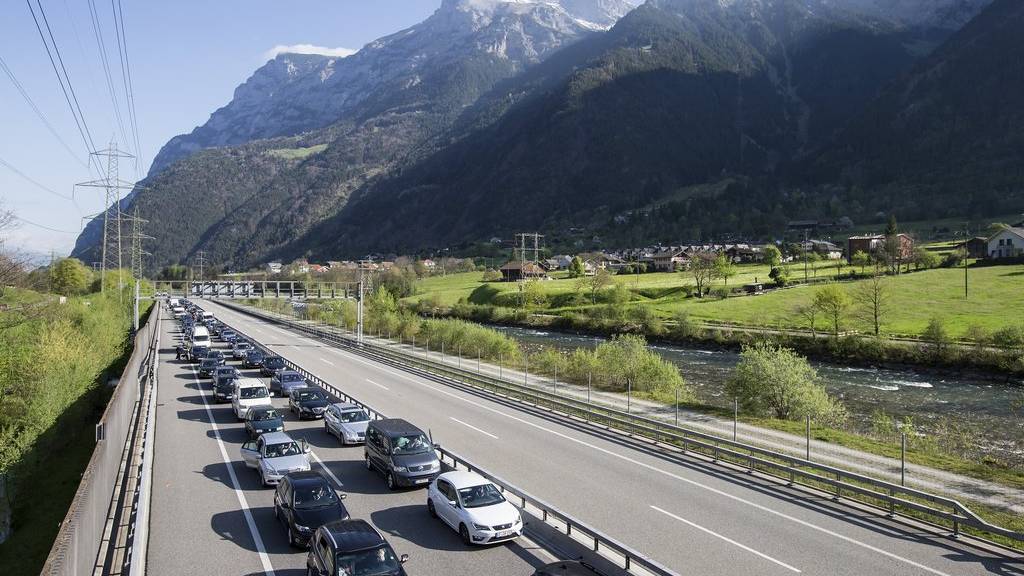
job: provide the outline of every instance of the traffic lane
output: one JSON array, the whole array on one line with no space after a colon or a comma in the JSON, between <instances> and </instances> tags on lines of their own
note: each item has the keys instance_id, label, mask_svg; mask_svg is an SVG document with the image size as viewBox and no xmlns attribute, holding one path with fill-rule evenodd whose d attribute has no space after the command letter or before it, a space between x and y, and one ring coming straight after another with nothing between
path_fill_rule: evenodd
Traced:
<instances>
[{"instance_id":1,"label":"traffic lane","mask_svg":"<svg viewBox=\"0 0 1024 576\"><path fill-rule=\"evenodd\" d=\"M763 562L767 559L743 548L796 551L803 561L783 562L817 574L856 573L866 568L888 573L919 573L958 574L975 573L981 566L1006 565L1008 559L983 553L928 532L923 532L824 500L809 498L803 492L786 490L765 481L687 461L682 465L699 468L692 471L703 477L696 485L691 478L675 478L677 470L664 471L656 466L666 466L660 454L648 454L656 464L640 460L632 453L624 461L661 476L689 484L691 496L697 495L697 504L674 508L664 502L679 503L679 485L667 486L662 502L635 502L650 511L644 523L655 538L682 532L696 537L695 541L711 540L732 555L739 551ZM333 360L318 371L316 361L324 355L324 345L264 323L260 330L279 341L294 343L284 344L286 356L304 355L299 362L319 375L333 374L326 378L390 414L402 415L409 406L389 409L381 403L392 389L405 393L411 380L421 380L406 374L390 374L390 369L354 356L348 364ZM485 462L494 451L485 451L475 457L473 442L459 451L530 490L519 478L531 470L513 465L514 478L502 471L510 460L507 447L493 465ZM360 390L362 379L355 372L372 363L375 381ZM604 507L604 520L613 522L596 526L621 526L621 517ZM416 400L410 414L421 416L437 413ZM251 324L261 321L233 313L235 321ZM709 475L735 485L711 486ZM545 485L544 491L532 490L559 505ZM789 571L784 565L768 561L774 568ZM742 530L748 537L734 538L735 530ZM337 382L337 372L345 372L344 382ZM747 512L737 519L736 505ZM742 488L738 498L728 489ZM624 495L617 494L612 501L620 501ZM569 493L565 496L579 498L579 493ZM597 488L604 488L608 482L600 482ZM820 550L829 550L830 555L822 555ZM565 488L561 482L552 488ZM442 386L425 381L425 385ZM631 446L625 452L636 452ZM450 440L445 443L456 449Z\"/></svg>"},{"instance_id":2,"label":"traffic lane","mask_svg":"<svg viewBox=\"0 0 1024 576\"><path fill-rule=\"evenodd\" d=\"M353 518L366 518L385 534L398 554L408 553L411 557L406 567L411 573L465 575L492 574L496 576L520 576L531 573L533 567L557 560L528 538L498 546L488 547L466 547L454 532L426 514L426 490L389 491L379 474L365 470L362 446L342 446L324 430L323 420L300 420L288 410L287 398L275 398L271 401L284 417L286 433L296 440L306 440L311 447L312 464L314 468L327 468L340 491L350 495L344 502ZM287 547L284 530L273 517L273 489L260 489L257 472L245 468L239 479L255 492L248 498L261 527L272 527L262 532L277 532L278 538L264 536L275 567L283 564L274 553L282 553L274 543ZM243 424L222 430L223 439L236 452L247 439ZM229 422L236 420L229 405L221 405L219 418ZM242 370L244 376L259 377L259 372Z\"/></svg>"},{"instance_id":3,"label":"traffic lane","mask_svg":"<svg viewBox=\"0 0 1024 576\"><path fill-rule=\"evenodd\" d=\"M206 442L209 425L203 409L202 392L194 382L185 363L174 360L174 347L181 341L177 323L172 317L161 319L161 348L159 352L159 381L155 421L153 482L147 568L154 576L213 571L217 573L246 573L263 572L258 555L237 555L238 547L253 549L255 545L244 517L234 515L239 505L234 489L228 482L210 483L210 477L227 477L227 472L216 443ZM223 514L220 533L211 529L210 517Z\"/></svg>"}]
</instances>

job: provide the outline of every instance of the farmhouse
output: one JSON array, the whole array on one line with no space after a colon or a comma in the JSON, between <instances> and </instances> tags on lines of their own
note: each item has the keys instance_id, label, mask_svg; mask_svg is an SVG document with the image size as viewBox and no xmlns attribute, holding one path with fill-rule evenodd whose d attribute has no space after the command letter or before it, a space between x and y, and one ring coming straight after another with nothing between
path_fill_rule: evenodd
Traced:
<instances>
[{"instance_id":1,"label":"farmhouse","mask_svg":"<svg viewBox=\"0 0 1024 576\"><path fill-rule=\"evenodd\" d=\"M989 237L987 241L987 253L988 257L994 259L1011 258L1015 258L1024 256L1024 228L1011 227L1007 227Z\"/></svg>"},{"instance_id":2,"label":"farmhouse","mask_svg":"<svg viewBox=\"0 0 1024 576\"><path fill-rule=\"evenodd\" d=\"M870 255L879 253L885 250L886 240L886 235L881 235L851 236L847 242L847 259L851 261L854 254L858 252L863 252ZM898 260L903 261L908 261L912 258L914 249L914 240L907 234L901 233L897 235L898 241L898 251L896 255Z\"/></svg>"},{"instance_id":3,"label":"farmhouse","mask_svg":"<svg viewBox=\"0 0 1024 576\"><path fill-rule=\"evenodd\" d=\"M510 261L499 269L505 282L512 282L531 278L538 279L546 277L546 272L543 267L538 264L532 262Z\"/></svg>"}]
</instances>

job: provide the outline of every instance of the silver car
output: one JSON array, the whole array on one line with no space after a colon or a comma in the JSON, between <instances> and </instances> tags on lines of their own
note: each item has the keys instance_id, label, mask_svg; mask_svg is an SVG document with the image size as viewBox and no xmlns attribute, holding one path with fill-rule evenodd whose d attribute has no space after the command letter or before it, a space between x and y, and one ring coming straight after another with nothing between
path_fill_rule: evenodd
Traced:
<instances>
[{"instance_id":1,"label":"silver car","mask_svg":"<svg viewBox=\"0 0 1024 576\"><path fill-rule=\"evenodd\" d=\"M241 448L241 455L247 467L255 469L259 472L262 484L266 486L276 485L287 473L311 470L308 455L310 450L304 439L300 444L283 432L271 432L261 435L257 440L244 443Z\"/></svg>"},{"instance_id":2,"label":"silver car","mask_svg":"<svg viewBox=\"0 0 1024 576\"><path fill-rule=\"evenodd\" d=\"M338 437L342 444L359 444L365 442L366 431L370 418L366 411L354 404L348 403L337 403L328 406L324 414L325 429L327 433Z\"/></svg>"},{"instance_id":3,"label":"silver car","mask_svg":"<svg viewBox=\"0 0 1024 576\"><path fill-rule=\"evenodd\" d=\"M238 342L233 345L232 352L232 357L236 360L240 360L244 359L246 355L252 348L250 344L246 342Z\"/></svg>"}]
</instances>

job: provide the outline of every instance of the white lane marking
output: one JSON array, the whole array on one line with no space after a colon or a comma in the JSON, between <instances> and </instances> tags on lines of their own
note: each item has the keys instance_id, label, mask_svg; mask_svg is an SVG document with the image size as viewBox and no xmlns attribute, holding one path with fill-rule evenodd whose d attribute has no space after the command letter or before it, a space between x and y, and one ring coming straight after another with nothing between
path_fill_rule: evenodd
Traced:
<instances>
[{"instance_id":1,"label":"white lane marking","mask_svg":"<svg viewBox=\"0 0 1024 576\"><path fill-rule=\"evenodd\" d=\"M311 451L310 455L324 470L335 483L340 487L344 487L344 485L337 477L329 468L316 454L317 453Z\"/></svg>"},{"instance_id":2,"label":"white lane marking","mask_svg":"<svg viewBox=\"0 0 1024 576\"><path fill-rule=\"evenodd\" d=\"M198 389L213 432L229 475L233 489L241 507L255 546L265 573L269 576L274 576L275 573L261 537L244 494L241 489L233 468L233 463L228 454L221 436L220 431L216 423L194 366L190 367L194 381Z\"/></svg>"},{"instance_id":3,"label":"white lane marking","mask_svg":"<svg viewBox=\"0 0 1024 576\"><path fill-rule=\"evenodd\" d=\"M366 383L367 382L384 390L390 390L388 387L378 383L370 379L366 379Z\"/></svg>"},{"instance_id":4,"label":"white lane marking","mask_svg":"<svg viewBox=\"0 0 1024 576\"><path fill-rule=\"evenodd\" d=\"M801 570L778 560L709 529L653 505L650 508L667 516L717 538L722 540L769 561L797 573L801 573Z\"/></svg>"},{"instance_id":5,"label":"white lane marking","mask_svg":"<svg viewBox=\"0 0 1024 576\"><path fill-rule=\"evenodd\" d=\"M598 446L490 407L480 404L469 399L420 381L412 377L350 355L346 354L349 359L406 380L463 402L553 435L635 465L705 490L734 501L793 522L868 550L939 576L951 576L945 573L914 561L828 529L710 486L684 477L652 465Z\"/></svg>"},{"instance_id":6,"label":"white lane marking","mask_svg":"<svg viewBox=\"0 0 1024 576\"><path fill-rule=\"evenodd\" d=\"M324 358L320 357L319 359L320 361L333 367L336 365L332 362Z\"/></svg>"},{"instance_id":7,"label":"white lane marking","mask_svg":"<svg viewBox=\"0 0 1024 576\"><path fill-rule=\"evenodd\" d=\"M453 417L448 417L453 421L487 436L496 440L500 439L498 437L481 429L460 420Z\"/></svg>"}]
</instances>

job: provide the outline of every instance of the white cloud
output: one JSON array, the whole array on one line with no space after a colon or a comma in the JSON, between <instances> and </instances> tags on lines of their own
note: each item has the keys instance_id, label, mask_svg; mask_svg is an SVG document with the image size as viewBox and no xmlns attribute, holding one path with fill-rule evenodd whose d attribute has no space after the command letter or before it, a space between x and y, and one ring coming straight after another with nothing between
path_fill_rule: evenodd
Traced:
<instances>
[{"instance_id":1,"label":"white cloud","mask_svg":"<svg viewBox=\"0 0 1024 576\"><path fill-rule=\"evenodd\" d=\"M316 54L341 58L349 56L357 52L357 50L341 47L334 48L318 46L310 44L298 44L294 45L278 45L267 51L264 55L267 60L272 59L281 54L287 53L296 54Z\"/></svg>"}]
</instances>

